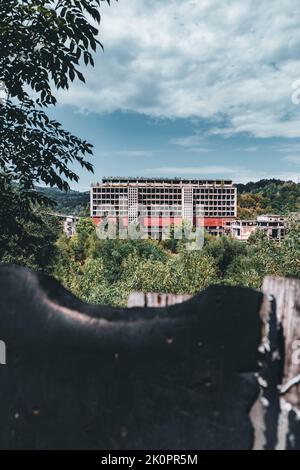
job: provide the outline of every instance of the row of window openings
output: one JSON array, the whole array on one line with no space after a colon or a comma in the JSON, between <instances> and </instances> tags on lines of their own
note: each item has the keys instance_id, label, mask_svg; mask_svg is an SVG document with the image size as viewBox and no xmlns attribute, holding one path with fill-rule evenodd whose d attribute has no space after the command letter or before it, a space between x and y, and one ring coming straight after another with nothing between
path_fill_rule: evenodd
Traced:
<instances>
[{"instance_id":1,"label":"row of window openings","mask_svg":"<svg viewBox=\"0 0 300 470\"><path fill-rule=\"evenodd\" d=\"M189 209L194 211L200 210L213 211L222 209L224 210L226 209L231 211L235 210L235 206L226 204L218 203L220 204L209 205L205 205L191 208ZM179 212L182 210L182 206L173 207L175 206L162 205L157 206L159 207L154 206L142 209L145 211L166 211L170 210ZM98 205L94 205L92 210L119 210L123 211L134 210L138 210L138 205L128 207L120 206L111 207L109 204L108 207L102 207ZM186 211L189 208L185 208Z\"/></svg>"},{"instance_id":2,"label":"row of window openings","mask_svg":"<svg viewBox=\"0 0 300 470\"><path fill-rule=\"evenodd\" d=\"M117 189L111 188L113 189L97 189L92 192L95 194L117 194L115 195L121 194L125 195L130 194L132 195L137 194L140 196L155 195L165 195L163 194L169 195L182 196L182 190L174 190L164 189L160 190L158 189L133 191L127 191L127 189ZM222 190L202 189L197 189L190 193L184 193L187 194L193 194L194 196L198 196L201 194L207 194L216 196L220 195L235 194L235 190L231 189Z\"/></svg>"},{"instance_id":3,"label":"row of window openings","mask_svg":"<svg viewBox=\"0 0 300 470\"><path fill-rule=\"evenodd\" d=\"M97 194L93 195L93 199L124 199L122 200L133 199L145 200L154 199L168 199L177 200L181 201L183 199L181 195L168 194L150 195L138 195L138 197L127 196L123 196L118 194L109 194ZM184 198L185 201L190 201L202 199L212 199L210 200L217 199L235 199L235 195L224 194L222 195L210 195L206 194L204 195L196 195L192 198Z\"/></svg>"},{"instance_id":4,"label":"row of window openings","mask_svg":"<svg viewBox=\"0 0 300 470\"><path fill-rule=\"evenodd\" d=\"M94 194L92 198L109 198L116 199L121 198L125 199L129 198L134 199L138 198L139 199L162 199L166 198L177 199L181 200L183 195L169 194L171 193L161 194L157 194L143 195L139 194L138 196L128 195L121 195L116 193L112 194L104 193L100 193L98 194ZM235 198L235 195L229 194L198 194L191 197L187 197L185 196L184 200L203 199L214 199L231 198Z\"/></svg>"},{"instance_id":5,"label":"row of window openings","mask_svg":"<svg viewBox=\"0 0 300 470\"><path fill-rule=\"evenodd\" d=\"M126 188L112 187L114 188L108 187L103 187L101 188L94 188L92 192L118 192L125 193L129 192L148 193L165 193L172 192L177 194L182 193L182 189L174 188ZM236 190L233 188L185 188L185 192L202 193L220 193L229 192L234 193Z\"/></svg>"},{"instance_id":6,"label":"row of window openings","mask_svg":"<svg viewBox=\"0 0 300 470\"><path fill-rule=\"evenodd\" d=\"M110 203L115 204L125 205L128 203L135 203L144 204L148 202L151 203L159 202L157 199L138 200L123 200L116 198L103 198L94 198L93 203L98 204ZM188 201L184 201L185 204L199 204L201 202L201 204L206 204L219 203L235 202L235 199L229 196L226 198L220 198L206 199L202 198L200 200ZM183 201L169 198L159 200L160 203L168 204L169 203L173 204L176 203L181 205Z\"/></svg>"},{"instance_id":7,"label":"row of window openings","mask_svg":"<svg viewBox=\"0 0 300 470\"><path fill-rule=\"evenodd\" d=\"M233 217L235 216L235 212L223 211L204 211L204 214L201 214L207 217ZM102 216L100 217L109 216L128 216L128 212L116 211L112 212L102 211L93 210L93 216ZM182 212L166 213L165 214L161 212L153 212L150 214L145 214L142 216L164 216L162 217L182 216ZM193 216L197 214L193 213ZM200 216L200 213L196 215ZM191 216L192 214L187 214Z\"/></svg>"},{"instance_id":8,"label":"row of window openings","mask_svg":"<svg viewBox=\"0 0 300 470\"><path fill-rule=\"evenodd\" d=\"M136 201L129 201L128 203L124 203L121 201L110 201L106 200L102 201L97 200L93 201L93 206L97 206L99 207L104 206L127 207L139 205L143 206L149 206L153 207L160 206L168 207L166 206L175 207L202 207L209 206L207 207L222 206L235 206L235 201L229 200L221 200L209 201L207 200L199 202L195 202L194 204L186 204L188 203L182 204L177 201L166 201L168 200L160 201L145 201L143 203Z\"/></svg>"}]
</instances>

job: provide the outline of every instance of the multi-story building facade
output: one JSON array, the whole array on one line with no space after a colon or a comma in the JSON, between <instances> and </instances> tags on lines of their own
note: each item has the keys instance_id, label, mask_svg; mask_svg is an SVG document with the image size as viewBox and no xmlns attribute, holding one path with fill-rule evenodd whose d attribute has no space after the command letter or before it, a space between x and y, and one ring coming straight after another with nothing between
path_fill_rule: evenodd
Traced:
<instances>
[{"instance_id":1,"label":"multi-story building facade","mask_svg":"<svg viewBox=\"0 0 300 470\"><path fill-rule=\"evenodd\" d=\"M91 216L97 225L105 218L116 223L121 223L123 227L127 227L130 222L140 221L153 238L159 238L163 228L173 225L178 227L184 221L188 221L196 227L204 226L207 231L214 235L220 235L230 231L230 224L235 218L237 214L237 190L232 181L187 179L131 178L103 178L102 182L91 185Z\"/></svg>"}]
</instances>

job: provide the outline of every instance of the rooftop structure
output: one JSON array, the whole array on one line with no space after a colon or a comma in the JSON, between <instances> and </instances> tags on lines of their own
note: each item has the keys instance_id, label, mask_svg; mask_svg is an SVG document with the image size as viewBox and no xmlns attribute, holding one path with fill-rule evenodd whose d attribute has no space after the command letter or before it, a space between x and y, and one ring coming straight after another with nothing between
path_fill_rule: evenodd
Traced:
<instances>
[{"instance_id":1,"label":"rooftop structure","mask_svg":"<svg viewBox=\"0 0 300 470\"><path fill-rule=\"evenodd\" d=\"M232 181L230 180L199 179L184 179L176 177L174 178L157 177L157 178L131 177L103 177L102 183L98 183L92 184L92 186L99 185L99 184L104 185L109 184L107 185L123 184L127 185L131 184L142 185L157 185L155 184L164 185L185 185L189 184L198 186L199 185L205 185L212 186L216 184L219 185L227 185L232 186Z\"/></svg>"}]
</instances>

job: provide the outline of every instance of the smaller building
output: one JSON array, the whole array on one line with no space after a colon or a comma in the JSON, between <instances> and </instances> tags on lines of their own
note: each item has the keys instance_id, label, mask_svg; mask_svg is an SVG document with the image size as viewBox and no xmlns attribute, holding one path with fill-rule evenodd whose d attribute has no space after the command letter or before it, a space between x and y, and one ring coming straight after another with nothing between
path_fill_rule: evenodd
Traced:
<instances>
[{"instance_id":1,"label":"smaller building","mask_svg":"<svg viewBox=\"0 0 300 470\"><path fill-rule=\"evenodd\" d=\"M241 241L247 241L252 233L256 231L258 227L257 221L253 220L237 220L231 223L231 235L232 237Z\"/></svg>"},{"instance_id":2,"label":"smaller building","mask_svg":"<svg viewBox=\"0 0 300 470\"><path fill-rule=\"evenodd\" d=\"M288 225L287 220L285 217L278 215L262 215L258 216L256 220L236 220L231 223L231 228L230 232L232 237L239 240L243 241L247 241L252 233L258 230L262 230L267 234L268 238L277 241L281 241L287 233L288 229Z\"/></svg>"},{"instance_id":3,"label":"smaller building","mask_svg":"<svg viewBox=\"0 0 300 470\"><path fill-rule=\"evenodd\" d=\"M285 217L278 215L262 215L257 217L257 225L258 229L263 230L267 234L268 238L273 240L280 241L283 239L287 232L287 221Z\"/></svg>"}]
</instances>

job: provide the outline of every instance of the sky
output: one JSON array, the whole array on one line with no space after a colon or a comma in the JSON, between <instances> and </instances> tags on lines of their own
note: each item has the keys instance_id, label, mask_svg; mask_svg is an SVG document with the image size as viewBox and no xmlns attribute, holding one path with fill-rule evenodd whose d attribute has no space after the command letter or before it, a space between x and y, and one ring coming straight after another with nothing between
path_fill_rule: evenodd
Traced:
<instances>
[{"instance_id":1,"label":"sky","mask_svg":"<svg viewBox=\"0 0 300 470\"><path fill-rule=\"evenodd\" d=\"M100 9L102 17L99 37L104 47L104 53L100 48L95 57L95 67L85 69L86 84L74 83L68 92L57 92L58 104L51 112L67 129L88 140L94 145L94 175L76 167L80 178L79 184L72 184L73 189L87 190L92 182L101 180L102 176L124 176L216 178L233 179L237 184L269 177L297 181L300 176L300 0L192 0L112 0L110 7L103 2Z\"/></svg>"}]
</instances>

